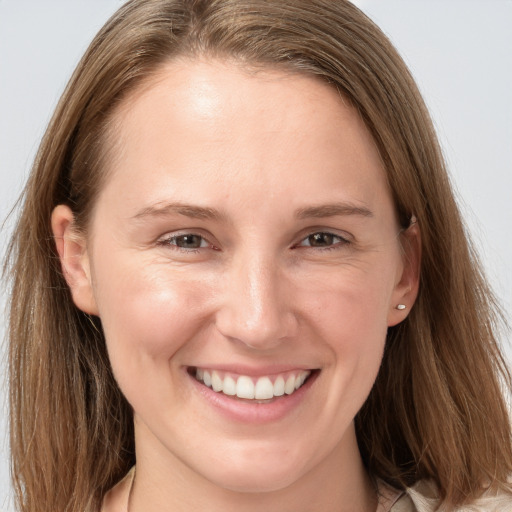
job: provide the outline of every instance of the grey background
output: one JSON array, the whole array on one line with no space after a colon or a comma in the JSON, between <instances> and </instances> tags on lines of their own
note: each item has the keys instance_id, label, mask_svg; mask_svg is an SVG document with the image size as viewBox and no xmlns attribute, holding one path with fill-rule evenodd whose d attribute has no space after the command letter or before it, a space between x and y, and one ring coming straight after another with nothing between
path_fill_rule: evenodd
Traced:
<instances>
[{"instance_id":1,"label":"grey background","mask_svg":"<svg viewBox=\"0 0 512 512\"><path fill-rule=\"evenodd\" d=\"M508 320L512 320L512 33L512 0L359 0L354 2L373 18L390 37L413 71L433 115L464 216L484 262L490 280L505 309ZM40 139L58 98L78 60L94 35L113 11L122 4L120 0L0 0L0 223L4 222L23 186ZM0 511L14 510L9 495L8 445L6 421L5 342L1 344L0 417ZM0 252L4 251L13 222L12 217L7 219L0 233ZM510 333L503 333L502 339L511 360ZM0 314L0 340L5 338L5 316ZM6 296L3 288L0 297L0 307L4 308Z\"/></svg>"}]
</instances>

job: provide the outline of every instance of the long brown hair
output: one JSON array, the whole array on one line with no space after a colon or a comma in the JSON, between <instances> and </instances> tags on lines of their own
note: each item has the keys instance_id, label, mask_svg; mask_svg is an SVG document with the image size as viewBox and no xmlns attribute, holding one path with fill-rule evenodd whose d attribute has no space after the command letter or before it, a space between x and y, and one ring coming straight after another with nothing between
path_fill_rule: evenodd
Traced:
<instances>
[{"instance_id":1,"label":"long brown hair","mask_svg":"<svg viewBox=\"0 0 512 512\"><path fill-rule=\"evenodd\" d=\"M485 484L504 488L512 467L511 428L502 390L510 389L511 379L497 341L498 311L469 242L455 202L430 117L408 69L384 34L349 1L339 0L131 0L115 14L95 38L72 77L43 138L24 196L22 211L11 244L6 269L13 281L10 308L10 390L12 467L19 508L23 512L95 511L104 493L135 463L132 414L111 373L100 322L74 307L56 253L50 225L51 211L62 202L72 208L80 228L87 230L88 216L101 186L112 137L111 114L127 95L151 77L163 63L177 56L229 58L245 64L279 66L316 76L331 83L358 111L373 136L382 157L401 223L406 227L413 214L422 229L421 285L418 300L405 322L389 330L382 367L373 390L355 420L362 457L370 473L401 489L423 478L434 479L446 504L456 505L476 498Z\"/></svg>"}]
</instances>

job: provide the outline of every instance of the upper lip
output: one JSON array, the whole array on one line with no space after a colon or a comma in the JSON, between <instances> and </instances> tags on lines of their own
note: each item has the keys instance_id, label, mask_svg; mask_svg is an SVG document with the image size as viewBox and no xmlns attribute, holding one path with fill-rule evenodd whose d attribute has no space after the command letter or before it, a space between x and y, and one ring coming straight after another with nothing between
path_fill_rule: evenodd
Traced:
<instances>
[{"instance_id":1,"label":"upper lip","mask_svg":"<svg viewBox=\"0 0 512 512\"><path fill-rule=\"evenodd\" d=\"M227 364L214 364L207 363L188 366L187 369L194 369L198 368L208 370L210 370L254 377L277 375L282 373L296 371L312 371L316 369L306 365L292 365L288 364L284 365L281 364L275 365L253 366L249 365Z\"/></svg>"}]
</instances>

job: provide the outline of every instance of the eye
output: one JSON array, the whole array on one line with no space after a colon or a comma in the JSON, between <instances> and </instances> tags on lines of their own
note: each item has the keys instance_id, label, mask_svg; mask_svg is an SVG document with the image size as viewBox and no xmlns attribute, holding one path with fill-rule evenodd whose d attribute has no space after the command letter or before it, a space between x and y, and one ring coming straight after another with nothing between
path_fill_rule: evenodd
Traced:
<instances>
[{"instance_id":1,"label":"eye","mask_svg":"<svg viewBox=\"0 0 512 512\"><path fill-rule=\"evenodd\" d=\"M161 245L166 245L175 246L178 248L186 250L197 250L197 249L210 247L211 245L205 238L199 235L192 233L184 233L186 234L177 235L166 238L158 242Z\"/></svg>"},{"instance_id":2,"label":"eye","mask_svg":"<svg viewBox=\"0 0 512 512\"><path fill-rule=\"evenodd\" d=\"M344 238L338 235L333 234L328 232L317 232L311 234L307 237L302 240L297 247L327 248L334 248L341 245L349 244L350 242Z\"/></svg>"}]
</instances>

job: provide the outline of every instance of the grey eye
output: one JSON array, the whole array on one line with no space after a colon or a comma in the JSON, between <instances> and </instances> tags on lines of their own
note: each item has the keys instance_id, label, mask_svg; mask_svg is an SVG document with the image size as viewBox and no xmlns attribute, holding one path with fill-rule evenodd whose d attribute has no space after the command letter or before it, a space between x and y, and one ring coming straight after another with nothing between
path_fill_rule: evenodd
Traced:
<instances>
[{"instance_id":1,"label":"grey eye","mask_svg":"<svg viewBox=\"0 0 512 512\"><path fill-rule=\"evenodd\" d=\"M322 248L329 247L334 245L346 243L347 241L343 238L339 236L332 233L326 232L318 232L310 235L300 242L299 246L306 247L311 247Z\"/></svg>"},{"instance_id":2,"label":"grey eye","mask_svg":"<svg viewBox=\"0 0 512 512\"><path fill-rule=\"evenodd\" d=\"M308 242L310 246L315 247L323 247L332 245L335 241L335 235L328 233L316 233L307 237Z\"/></svg>"},{"instance_id":3,"label":"grey eye","mask_svg":"<svg viewBox=\"0 0 512 512\"><path fill-rule=\"evenodd\" d=\"M170 238L169 241L170 244L185 249L197 249L202 247L206 247L209 245L204 238L199 235L193 234L185 234Z\"/></svg>"}]
</instances>

